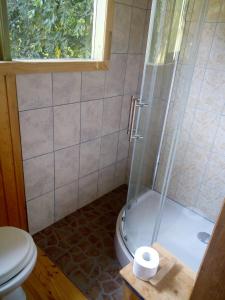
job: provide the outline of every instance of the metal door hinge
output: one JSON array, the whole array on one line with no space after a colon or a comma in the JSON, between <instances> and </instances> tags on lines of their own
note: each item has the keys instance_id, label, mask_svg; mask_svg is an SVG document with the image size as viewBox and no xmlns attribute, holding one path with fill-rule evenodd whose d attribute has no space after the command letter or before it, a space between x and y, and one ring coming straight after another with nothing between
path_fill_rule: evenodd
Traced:
<instances>
[{"instance_id":1,"label":"metal door hinge","mask_svg":"<svg viewBox=\"0 0 225 300\"><path fill-rule=\"evenodd\" d=\"M143 138L143 136L137 134L130 137L132 138L130 139L135 140L142 140Z\"/></svg>"}]
</instances>

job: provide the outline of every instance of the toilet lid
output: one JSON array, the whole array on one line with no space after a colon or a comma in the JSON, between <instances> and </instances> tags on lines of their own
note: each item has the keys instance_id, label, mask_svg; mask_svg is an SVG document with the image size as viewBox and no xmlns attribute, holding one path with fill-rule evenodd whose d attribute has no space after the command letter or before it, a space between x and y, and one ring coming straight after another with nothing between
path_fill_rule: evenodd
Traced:
<instances>
[{"instance_id":1,"label":"toilet lid","mask_svg":"<svg viewBox=\"0 0 225 300\"><path fill-rule=\"evenodd\" d=\"M0 285L11 279L11 278L17 274L28 264L31 259L33 255L34 247L34 243L32 237L28 233L23 230L13 227L0 227Z\"/></svg>"}]
</instances>

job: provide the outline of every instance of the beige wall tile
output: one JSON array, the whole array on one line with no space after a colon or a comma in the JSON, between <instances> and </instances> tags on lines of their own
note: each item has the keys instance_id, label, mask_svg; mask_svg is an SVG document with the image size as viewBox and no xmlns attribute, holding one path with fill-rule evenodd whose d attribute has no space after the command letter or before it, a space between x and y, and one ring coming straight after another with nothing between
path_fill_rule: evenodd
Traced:
<instances>
[{"instance_id":1,"label":"beige wall tile","mask_svg":"<svg viewBox=\"0 0 225 300\"><path fill-rule=\"evenodd\" d=\"M133 6L143 8L143 9L147 9L148 7L148 0L133 0Z\"/></svg>"},{"instance_id":2,"label":"beige wall tile","mask_svg":"<svg viewBox=\"0 0 225 300\"><path fill-rule=\"evenodd\" d=\"M225 152L225 116L222 116L220 120L219 126L217 131L215 140L214 145L212 151L215 152L220 153L222 156Z\"/></svg>"},{"instance_id":3,"label":"beige wall tile","mask_svg":"<svg viewBox=\"0 0 225 300\"><path fill-rule=\"evenodd\" d=\"M181 133L180 142L181 146L183 143L184 145L189 142L190 137L190 133L191 133L193 129L192 127L195 115L195 111L193 110L188 110L188 108L185 112L182 125L181 126Z\"/></svg>"},{"instance_id":4,"label":"beige wall tile","mask_svg":"<svg viewBox=\"0 0 225 300\"><path fill-rule=\"evenodd\" d=\"M185 205L198 209L209 218L215 220L218 214L225 193L224 188L224 172L223 168L224 162L223 156L225 148L225 133L223 129L223 117L219 117L224 113L224 67L225 59L223 59L225 46L224 31L225 30L223 24L218 23L219 17L220 1L214 0L210 0L207 21L212 23L204 23L203 35L200 41L200 48L191 87L189 99L182 130L179 144L180 150L178 149L175 160L175 166L169 187L168 196ZM178 90L178 97L175 104L179 104L185 84L185 77ZM189 34L189 42L196 26L192 22ZM196 9L191 17L192 21L197 17L198 9ZM170 134L174 131L173 121L170 125L171 129ZM179 105L174 109L179 113ZM188 62L188 54L185 61ZM195 3L197 8L199 3ZM211 150L214 154L209 154ZM178 114L173 115L178 117ZM192 125L193 115L194 120ZM162 171L161 177L163 177Z\"/></svg>"},{"instance_id":5,"label":"beige wall tile","mask_svg":"<svg viewBox=\"0 0 225 300\"><path fill-rule=\"evenodd\" d=\"M190 1L193 2L192 10L191 15L191 21L196 22L199 20L200 14L203 8L204 8L204 4L208 4L204 1L200 1L192 0Z\"/></svg>"},{"instance_id":6,"label":"beige wall tile","mask_svg":"<svg viewBox=\"0 0 225 300\"><path fill-rule=\"evenodd\" d=\"M153 78L154 74L152 65L147 65L146 68L146 73L145 78L147 78L149 79L144 81L143 90L143 100L146 102L150 101L149 100L149 96L148 94L149 92L151 81L155 79ZM161 69L163 68L162 66L158 66L155 80L156 84L154 87L154 97L159 97L161 89L159 89L160 85L159 82L161 72L162 73ZM142 75L144 74L140 74L141 79L142 77ZM141 81L139 84L141 85ZM139 80L140 82L140 77ZM139 88L140 90L140 87Z\"/></svg>"},{"instance_id":7,"label":"beige wall tile","mask_svg":"<svg viewBox=\"0 0 225 300\"><path fill-rule=\"evenodd\" d=\"M56 151L55 154L55 186L56 188L74 181L78 178L79 174L79 145L75 146L74 146Z\"/></svg>"},{"instance_id":8,"label":"beige wall tile","mask_svg":"<svg viewBox=\"0 0 225 300\"><path fill-rule=\"evenodd\" d=\"M55 193L51 192L28 202L27 205L28 223L29 231L32 235L39 231L49 226L53 223L54 223L54 194Z\"/></svg>"},{"instance_id":9,"label":"beige wall tile","mask_svg":"<svg viewBox=\"0 0 225 300\"><path fill-rule=\"evenodd\" d=\"M137 8L133 8L132 11L132 16L130 33L129 48L129 53L141 54L142 52L143 35L145 26L145 22L146 10Z\"/></svg>"},{"instance_id":10,"label":"beige wall tile","mask_svg":"<svg viewBox=\"0 0 225 300\"><path fill-rule=\"evenodd\" d=\"M146 11L145 20L144 31L143 35L142 48L142 54L145 55L146 48L147 46L148 32L149 28L150 16L151 11L149 10Z\"/></svg>"},{"instance_id":11,"label":"beige wall tile","mask_svg":"<svg viewBox=\"0 0 225 300\"><path fill-rule=\"evenodd\" d=\"M57 105L69 103L78 102L80 101L81 91L81 73L68 73L64 72L66 73L53 73L53 101L54 105Z\"/></svg>"},{"instance_id":12,"label":"beige wall tile","mask_svg":"<svg viewBox=\"0 0 225 300\"><path fill-rule=\"evenodd\" d=\"M217 114L213 112L202 111L198 110L200 111L196 111L195 117L193 122L193 126L190 132L190 136L191 142L197 145L205 148L205 150L209 150L210 147L215 137L216 132L218 125L219 119Z\"/></svg>"},{"instance_id":13,"label":"beige wall tile","mask_svg":"<svg viewBox=\"0 0 225 300\"><path fill-rule=\"evenodd\" d=\"M98 71L94 72L83 72L82 75L82 95L81 100L86 100L99 99L104 97L105 87L105 79L106 73L103 71Z\"/></svg>"},{"instance_id":14,"label":"beige wall tile","mask_svg":"<svg viewBox=\"0 0 225 300\"><path fill-rule=\"evenodd\" d=\"M194 4L194 1L196 0L189 0L188 2L187 11L186 18L188 22L191 20L191 16Z\"/></svg>"},{"instance_id":15,"label":"beige wall tile","mask_svg":"<svg viewBox=\"0 0 225 300\"><path fill-rule=\"evenodd\" d=\"M203 185L207 185L208 191L210 190L214 190L218 192L222 190L225 191L225 160L223 155L219 155L216 153L212 153L209 160L208 164L207 169L204 174L204 176Z\"/></svg>"},{"instance_id":16,"label":"beige wall tile","mask_svg":"<svg viewBox=\"0 0 225 300\"><path fill-rule=\"evenodd\" d=\"M202 67L206 65L208 61L211 47L213 39L214 33L215 35L216 24L214 23L204 23L199 47L198 52L197 60L196 65L200 67L202 66Z\"/></svg>"},{"instance_id":17,"label":"beige wall tile","mask_svg":"<svg viewBox=\"0 0 225 300\"><path fill-rule=\"evenodd\" d=\"M211 221L216 222L224 201L224 191L218 191L222 193L219 195L215 195L212 191L205 193L204 189L203 191L201 191L196 204L196 208L206 217L210 219Z\"/></svg>"},{"instance_id":18,"label":"beige wall tile","mask_svg":"<svg viewBox=\"0 0 225 300\"><path fill-rule=\"evenodd\" d=\"M220 70L224 71L225 65L225 23L218 23L216 27L216 29L213 41L212 47L210 53L209 60L209 64L208 62L209 67L216 68L219 70Z\"/></svg>"},{"instance_id":19,"label":"beige wall tile","mask_svg":"<svg viewBox=\"0 0 225 300\"><path fill-rule=\"evenodd\" d=\"M45 108L41 109L27 111L20 112L20 123L21 141L22 147L23 159L27 159L36 156L53 151L53 116L51 108Z\"/></svg>"},{"instance_id":20,"label":"beige wall tile","mask_svg":"<svg viewBox=\"0 0 225 300\"><path fill-rule=\"evenodd\" d=\"M48 154L44 155L38 157L27 160L25 160L23 164L24 166L25 190L26 192L26 200L29 200L51 191L54 189L54 160L53 153Z\"/></svg>"},{"instance_id":21,"label":"beige wall tile","mask_svg":"<svg viewBox=\"0 0 225 300\"><path fill-rule=\"evenodd\" d=\"M137 91L137 95L140 95L141 91L142 81L143 76L144 64L145 56L143 55L145 54L141 55L140 62L140 66L139 75L138 82Z\"/></svg>"},{"instance_id":22,"label":"beige wall tile","mask_svg":"<svg viewBox=\"0 0 225 300\"><path fill-rule=\"evenodd\" d=\"M111 191L115 188L115 165L116 164L112 165L100 170L99 172L98 187L98 195L99 197Z\"/></svg>"},{"instance_id":23,"label":"beige wall tile","mask_svg":"<svg viewBox=\"0 0 225 300\"><path fill-rule=\"evenodd\" d=\"M72 183L59 188L55 190L55 221L57 221L60 219L77 210L78 206L78 181L76 181Z\"/></svg>"},{"instance_id":24,"label":"beige wall tile","mask_svg":"<svg viewBox=\"0 0 225 300\"><path fill-rule=\"evenodd\" d=\"M187 176L189 176L191 180L191 176L192 177L195 170L198 172L198 170L204 170L204 166L205 166L208 160L209 151L208 153L205 148L203 148L190 144L189 144L184 160L182 167L183 174L182 173L180 177L181 179L184 175L187 179Z\"/></svg>"},{"instance_id":25,"label":"beige wall tile","mask_svg":"<svg viewBox=\"0 0 225 300\"><path fill-rule=\"evenodd\" d=\"M175 165L172 171L171 178L169 183L168 192L167 194L168 198L172 199L176 199L176 194L178 186L180 171L179 165Z\"/></svg>"},{"instance_id":26,"label":"beige wall tile","mask_svg":"<svg viewBox=\"0 0 225 300\"><path fill-rule=\"evenodd\" d=\"M80 142L80 103L74 103L76 104L71 104L54 107L54 146L55 150L66 147L71 146Z\"/></svg>"},{"instance_id":27,"label":"beige wall tile","mask_svg":"<svg viewBox=\"0 0 225 300\"><path fill-rule=\"evenodd\" d=\"M196 108L196 104L198 103L200 98L200 94L202 86L205 73L205 69L200 67L195 67L194 71L191 85L190 90L188 102L187 107L188 105L188 109L193 108L193 109Z\"/></svg>"},{"instance_id":28,"label":"beige wall tile","mask_svg":"<svg viewBox=\"0 0 225 300\"><path fill-rule=\"evenodd\" d=\"M104 99L103 112L103 119L102 130L102 134L105 135L112 133L119 130L120 125L121 111L122 101L122 97L111 97L113 98Z\"/></svg>"},{"instance_id":29,"label":"beige wall tile","mask_svg":"<svg viewBox=\"0 0 225 300\"><path fill-rule=\"evenodd\" d=\"M103 100L92 100L94 101L90 101L81 103L81 142L86 141L101 136L102 126L103 106Z\"/></svg>"},{"instance_id":30,"label":"beige wall tile","mask_svg":"<svg viewBox=\"0 0 225 300\"><path fill-rule=\"evenodd\" d=\"M118 3L127 4L128 5L132 5L133 0L117 0L114 2Z\"/></svg>"},{"instance_id":31,"label":"beige wall tile","mask_svg":"<svg viewBox=\"0 0 225 300\"><path fill-rule=\"evenodd\" d=\"M109 70L106 74L106 78L105 95L107 97L122 95L123 94L124 86L125 75L126 69L127 55L125 54L112 54L111 57L110 63Z\"/></svg>"},{"instance_id":32,"label":"beige wall tile","mask_svg":"<svg viewBox=\"0 0 225 300\"><path fill-rule=\"evenodd\" d=\"M129 148L129 144L128 135L126 130L122 130L121 132L120 130L119 136L118 151L117 156L117 160L127 159L128 155Z\"/></svg>"},{"instance_id":33,"label":"beige wall tile","mask_svg":"<svg viewBox=\"0 0 225 300\"><path fill-rule=\"evenodd\" d=\"M162 163L160 161L159 168L157 171L157 179L156 177L155 187L154 187L157 192L161 193L162 191L163 184L164 180L164 172L163 174L162 169L165 169L162 167ZM153 178L153 166L151 165L150 169L149 166L151 164L148 164L148 169L152 171L152 176L150 177L149 175L151 174L148 172L146 172L146 166L144 169L145 172L141 174L144 174L144 176L142 175L145 180L145 186L148 187L148 185L152 182ZM148 184L146 183L146 179L148 180Z\"/></svg>"},{"instance_id":34,"label":"beige wall tile","mask_svg":"<svg viewBox=\"0 0 225 300\"><path fill-rule=\"evenodd\" d=\"M167 120L167 125L168 125L165 130L165 136L172 136L173 133L178 121L178 119L177 117L179 113L176 108L176 105L173 103L171 103L171 106L169 108ZM158 134L154 134L157 136L158 136Z\"/></svg>"},{"instance_id":35,"label":"beige wall tile","mask_svg":"<svg viewBox=\"0 0 225 300\"><path fill-rule=\"evenodd\" d=\"M225 22L225 2L222 0L220 1L222 1L221 4L221 8L220 17L219 18L220 22Z\"/></svg>"},{"instance_id":36,"label":"beige wall tile","mask_svg":"<svg viewBox=\"0 0 225 300\"><path fill-rule=\"evenodd\" d=\"M215 221L218 216L220 210L224 199L225 191L225 163L224 156L219 155L215 153L216 154L212 154L209 160L208 166L204 175L204 178L201 186L200 195L197 204L197 206L200 210L214 221Z\"/></svg>"},{"instance_id":37,"label":"beige wall tile","mask_svg":"<svg viewBox=\"0 0 225 300\"><path fill-rule=\"evenodd\" d=\"M117 154L118 138L118 134L117 132L106 136L103 136L101 139L101 143L100 162L100 168L103 168L114 163L116 160Z\"/></svg>"},{"instance_id":38,"label":"beige wall tile","mask_svg":"<svg viewBox=\"0 0 225 300\"><path fill-rule=\"evenodd\" d=\"M17 92L19 110L25 110L44 107L51 106L52 104L52 81L51 74L30 74L24 75L20 74L16 76Z\"/></svg>"},{"instance_id":39,"label":"beige wall tile","mask_svg":"<svg viewBox=\"0 0 225 300\"><path fill-rule=\"evenodd\" d=\"M129 116L131 103L131 96L129 95L124 95L122 101L122 109L121 114L120 129L127 129L128 127Z\"/></svg>"},{"instance_id":40,"label":"beige wall tile","mask_svg":"<svg viewBox=\"0 0 225 300\"><path fill-rule=\"evenodd\" d=\"M150 123L150 128L154 128L154 133L156 134L160 134L162 127L163 122L163 118L165 114L166 104L166 102L159 99L155 98L152 104L151 118ZM147 119L148 119L149 110L147 109L145 109L146 120Z\"/></svg>"},{"instance_id":41,"label":"beige wall tile","mask_svg":"<svg viewBox=\"0 0 225 300\"><path fill-rule=\"evenodd\" d=\"M114 17L113 25L112 44L112 53L127 53L128 51L129 36L130 30L131 16L132 8L125 5L120 4L116 4L115 6Z\"/></svg>"},{"instance_id":42,"label":"beige wall tile","mask_svg":"<svg viewBox=\"0 0 225 300\"><path fill-rule=\"evenodd\" d=\"M197 102L197 106L198 108L203 110L212 111L219 114L222 113L225 103L224 97L225 93L225 72L216 70L207 69L205 73L205 74L201 95L199 101Z\"/></svg>"},{"instance_id":43,"label":"beige wall tile","mask_svg":"<svg viewBox=\"0 0 225 300\"><path fill-rule=\"evenodd\" d=\"M101 142L99 137L99 139L94 140L84 143L83 142L80 146L80 177L82 177L97 170L98 170L99 165L100 147Z\"/></svg>"},{"instance_id":44,"label":"beige wall tile","mask_svg":"<svg viewBox=\"0 0 225 300\"><path fill-rule=\"evenodd\" d=\"M151 9L152 4L152 0L148 0L148 9Z\"/></svg>"},{"instance_id":45,"label":"beige wall tile","mask_svg":"<svg viewBox=\"0 0 225 300\"><path fill-rule=\"evenodd\" d=\"M126 72L124 89L124 93L127 94L132 95L136 95L137 91L139 75L141 59L141 55L128 55Z\"/></svg>"},{"instance_id":46,"label":"beige wall tile","mask_svg":"<svg viewBox=\"0 0 225 300\"><path fill-rule=\"evenodd\" d=\"M192 62L193 58L193 52L192 41L194 40L194 36L196 32L197 28L197 22L186 22L186 24L184 30L184 36L181 44L181 48L179 58L180 56L179 61L184 64L188 64L188 63Z\"/></svg>"},{"instance_id":47,"label":"beige wall tile","mask_svg":"<svg viewBox=\"0 0 225 300\"><path fill-rule=\"evenodd\" d=\"M155 97L158 97L162 99L163 100L167 101L169 94L171 84L171 80L173 75L174 66L173 64L169 64L167 65L163 65L159 67L158 68L156 78L156 84L154 90ZM153 69L152 70L153 72Z\"/></svg>"},{"instance_id":48,"label":"beige wall tile","mask_svg":"<svg viewBox=\"0 0 225 300\"><path fill-rule=\"evenodd\" d=\"M118 161L116 164L115 177L116 186L119 186L123 184L126 184L126 180L127 164L127 159L123 159L125 160Z\"/></svg>"},{"instance_id":49,"label":"beige wall tile","mask_svg":"<svg viewBox=\"0 0 225 300\"><path fill-rule=\"evenodd\" d=\"M196 206L198 193L200 188L200 184L203 178L205 167L207 162L209 158L209 152L203 147L198 147L192 144L189 144L186 154L183 156L183 160L179 167L179 171L180 175L178 178L178 184L176 192L176 200L187 206Z\"/></svg>"},{"instance_id":50,"label":"beige wall tile","mask_svg":"<svg viewBox=\"0 0 225 300\"><path fill-rule=\"evenodd\" d=\"M221 0L209 0L208 3L207 13L206 20L209 22L217 22L219 18L221 6Z\"/></svg>"},{"instance_id":51,"label":"beige wall tile","mask_svg":"<svg viewBox=\"0 0 225 300\"><path fill-rule=\"evenodd\" d=\"M183 183L179 183L178 186L176 193L176 198L178 202L187 207L193 209L191 208L196 207L198 191L198 187L197 186L193 187L189 185L184 186Z\"/></svg>"},{"instance_id":52,"label":"beige wall tile","mask_svg":"<svg viewBox=\"0 0 225 300\"><path fill-rule=\"evenodd\" d=\"M96 199L98 195L98 172L94 172L96 173L89 174L89 175L79 179L79 208L80 208L88 204Z\"/></svg>"}]
</instances>

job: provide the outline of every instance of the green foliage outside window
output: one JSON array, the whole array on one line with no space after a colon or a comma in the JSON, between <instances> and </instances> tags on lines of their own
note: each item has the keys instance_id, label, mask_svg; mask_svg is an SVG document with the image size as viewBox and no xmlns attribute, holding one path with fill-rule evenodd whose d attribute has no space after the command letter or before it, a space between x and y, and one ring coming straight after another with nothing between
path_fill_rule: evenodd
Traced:
<instances>
[{"instance_id":1,"label":"green foliage outside window","mask_svg":"<svg viewBox=\"0 0 225 300\"><path fill-rule=\"evenodd\" d=\"M10 45L11 55L13 59L17 58L32 59L70 58L91 58L93 17L93 10L94 0L7 0Z\"/></svg>"}]
</instances>

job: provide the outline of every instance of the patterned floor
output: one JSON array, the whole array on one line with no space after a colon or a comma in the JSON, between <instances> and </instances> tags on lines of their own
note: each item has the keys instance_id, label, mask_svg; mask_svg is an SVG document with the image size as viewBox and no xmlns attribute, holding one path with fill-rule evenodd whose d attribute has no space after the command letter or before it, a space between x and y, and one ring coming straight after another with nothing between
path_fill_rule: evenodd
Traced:
<instances>
[{"instance_id":1,"label":"patterned floor","mask_svg":"<svg viewBox=\"0 0 225 300\"><path fill-rule=\"evenodd\" d=\"M75 212L40 232L34 235L34 239L38 246L43 249L53 262L55 262L58 266L66 275L89 299L98 300L118 300L122 299L122 291L121 287L122 281L118 273L120 266L115 256L114 245L114 238L117 215L125 202L127 190L126 186L122 186L117 189Z\"/></svg>"}]
</instances>

